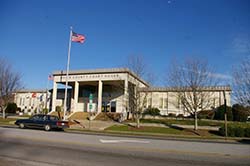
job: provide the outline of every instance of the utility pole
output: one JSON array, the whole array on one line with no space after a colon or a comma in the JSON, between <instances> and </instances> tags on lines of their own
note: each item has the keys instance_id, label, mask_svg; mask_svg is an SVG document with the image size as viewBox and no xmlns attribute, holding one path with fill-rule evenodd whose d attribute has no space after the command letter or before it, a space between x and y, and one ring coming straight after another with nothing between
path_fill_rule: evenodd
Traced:
<instances>
[{"instance_id":1,"label":"utility pole","mask_svg":"<svg viewBox=\"0 0 250 166\"><path fill-rule=\"evenodd\" d=\"M228 136L227 127L227 109L226 111L227 107L226 100L225 90L223 91L224 101L224 113L225 127L225 138L226 140Z\"/></svg>"}]
</instances>

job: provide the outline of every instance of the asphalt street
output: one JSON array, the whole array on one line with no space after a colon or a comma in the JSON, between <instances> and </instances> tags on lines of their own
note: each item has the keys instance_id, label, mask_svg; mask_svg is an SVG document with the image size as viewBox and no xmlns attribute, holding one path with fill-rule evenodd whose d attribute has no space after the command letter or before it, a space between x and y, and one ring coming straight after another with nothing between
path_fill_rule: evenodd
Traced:
<instances>
[{"instance_id":1,"label":"asphalt street","mask_svg":"<svg viewBox=\"0 0 250 166\"><path fill-rule=\"evenodd\" d=\"M35 130L12 128L8 128L0 127L0 165L6 166L11 165L11 166L26 165L30 166L37 165L51 166L52 165L73 165L71 166L86 165L116 166L135 165L141 166L150 165L215 165L250 165L250 144L232 143L200 142L192 141L165 140L153 139L146 139L126 137L118 137L99 135L79 134L53 131L49 132L46 132L42 130Z\"/></svg>"}]
</instances>

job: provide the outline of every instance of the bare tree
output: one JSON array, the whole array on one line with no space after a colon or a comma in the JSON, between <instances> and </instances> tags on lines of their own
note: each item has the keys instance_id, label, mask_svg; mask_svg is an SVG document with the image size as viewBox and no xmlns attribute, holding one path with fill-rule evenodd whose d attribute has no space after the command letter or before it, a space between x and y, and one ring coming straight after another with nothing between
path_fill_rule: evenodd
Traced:
<instances>
[{"instance_id":1,"label":"bare tree","mask_svg":"<svg viewBox=\"0 0 250 166\"><path fill-rule=\"evenodd\" d=\"M124 65L127 67L132 71L140 78L144 79L149 85L154 85L156 80L156 77L154 73L150 71L149 66L146 62L143 56L135 55L130 55L132 56L128 56L127 61L128 62Z\"/></svg>"},{"instance_id":2,"label":"bare tree","mask_svg":"<svg viewBox=\"0 0 250 166\"><path fill-rule=\"evenodd\" d=\"M177 99L183 107L185 111L189 112L194 118L194 129L197 130L198 128L197 115L198 111L209 109L213 101L212 99L213 93L205 90L210 87L215 86L217 81L212 76L211 71L208 66L206 62L196 59L191 59L186 61L182 64L172 63L168 77L168 84L176 88L177 90L176 95Z\"/></svg>"},{"instance_id":3,"label":"bare tree","mask_svg":"<svg viewBox=\"0 0 250 166\"><path fill-rule=\"evenodd\" d=\"M128 86L129 102L129 109L132 113L133 118L136 120L137 128L141 127L140 126L140 120L142 116L142 114L145 108L147 100L147 94L149 94L145 91L144 93L140 93L140 84L138 81L134 81L135 84L131 84ZM140 78L147 80L150 80L150 82L153 82L153 74L147 71L147 66L142 56L129 56L128 58L128 62L126 65L130 70Z\"/></svg>"},{"instance_id":4,"label":"bare tree","mask_svg":"<svg viewBox=\"0 0 250 166\"><path fill-rule=\"evenodd\" d=\"M144 58L141 56L132 55L128 57L126 66L132 71L139 77L141 78L145 78L145 77L147 73L147 68Z\"/></svg>"},{"instance_id":5,"label":"bare tree","mask_svg":"<svg viewBox=\"0 0 250 166\"><path fill-rule=\"evenodd\" d=\"M10 63L9 63L4 59L0 57L0 109L2 110L3 114L3 118L5 118L5 111L8 103L13 101L13 92L19 88L20 88L21 84L21 78L19 73L14 72Z\"/></svg>"},{"instance_id":6,"label":"bare tree","mask_svg":"<svg viewBox=\"0 0 250 166\"><path fill-rule=\"evenodd\" d=\"M235 69L233 72L234 90L234 93L233 93L237 102L245 106L250 106L250 56L248 57L242 61L238 67L239 68L235 68Z\"/></svg>"}]
</instances>

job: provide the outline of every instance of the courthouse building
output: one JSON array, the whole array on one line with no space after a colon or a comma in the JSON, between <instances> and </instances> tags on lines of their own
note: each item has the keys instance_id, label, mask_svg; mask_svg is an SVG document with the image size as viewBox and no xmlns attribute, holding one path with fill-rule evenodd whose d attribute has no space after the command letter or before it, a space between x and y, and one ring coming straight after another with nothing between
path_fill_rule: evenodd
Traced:
<instances>
[{"instance_id":1,"label":"courthouse building","mask_svg":"<svg viewBox=\"0 0 250 166\"><path fill-rule=\"evenodd\" d=\"M178 89L169 87L165 88L150 87L148 83L131 71L126 68L116 68L112 69L106 69L84 70L69 71L68 79L68 83L71 88L70 89L67 102L67 111L72 112L89 112L93 111L100 112L107 112L126 113L130 111L130 105L133 101L131 95L131 88L138 88L141 93L147 93L145 105L144 104L145 109L149 107L154 107L159 109L162 115L167 115L170 113L188 115L188 114L180 104L176 94ZM210 109L214 108L223 104L224 99L223 92L225 92L225 96L227 100L227 105L231 105L230 100L231 88L228 86L218 86L214 87L205 87L204 90L208 93L212 93L213 102L211 104ZM57 71L53 73L53 81L52 106L51 111L55 111L57 106L62 106L64 102L64 98L58 96L59 83L65 85L66 79L66 75L65 71Z\"/></svg>"}]
</instances>

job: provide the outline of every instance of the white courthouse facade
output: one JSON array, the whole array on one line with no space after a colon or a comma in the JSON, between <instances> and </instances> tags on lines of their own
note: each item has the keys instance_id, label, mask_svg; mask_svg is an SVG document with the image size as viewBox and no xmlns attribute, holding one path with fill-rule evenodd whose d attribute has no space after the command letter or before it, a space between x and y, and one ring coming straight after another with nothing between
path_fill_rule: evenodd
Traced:
<instances>
[{"instance_id":1,"label":"white courthouse facade","mask_svg":"<svg viewBox=\"0 0 250 166\"><path fill-rule=\"evenodd\" d=\"M71 87L67 102L67 110L70 112L88 112L92 111L99 112L113 112L120 113L129 112L129 105L131 102L130 94L128 89L131 87L142 89L140 93L144 93L147 91L147 99L144 108L153 107L158 108L161 112L162 115L167 115L170 113L188 115L188 113L180 106L182 105L175 104L178 100L175 94L176 94L177 90L171 87L165 88L150 87L147 82L144 81L131 71L126 68L115 68L113 69L106 69L84 70L69 71L68 82L69 86ZM61 99L58 96L59 83L65 85L66 79L66 75L65 71L57 71L53 73L53 81L52 106L51 111L55 111L57 106L62 106L65 98ZM216 87L211 87L204 89L209 93L213 93L213 101L210 108L214 108L223 104L224 100L223 92L224 92L227 100L227 105L231 105L230 97L231 89L229 86L220 86Z\"/></svg>"},{"instance_id":2,"label":"white courthouse facade","mask_svg":"<svg viewBox=\"0 0 250 166\"><path fill-rule=\"evenodd\" d=\"M122 68L120 69L105 69L87 70L69 71L68 83L71 88L71 92L69 101L67 101L68 111L73 112L77 112L81 111L86 112L92 111L101 112L115 112L119 113L128 111L127 109L127 105L129 101L128 87L134 85L138 85L141 87L148 87L148 84L133 73L127 69ZM57 94L58 84L65 84L66 80L66 74L62 72L58 71L53 73L53 81L54 79L52 98L52 111L56 111L56 106L62 106L63 102L62 99L58 99ZM90 96L92 96L92 110L90 110Z\"/></svg>"}]
</instances>

